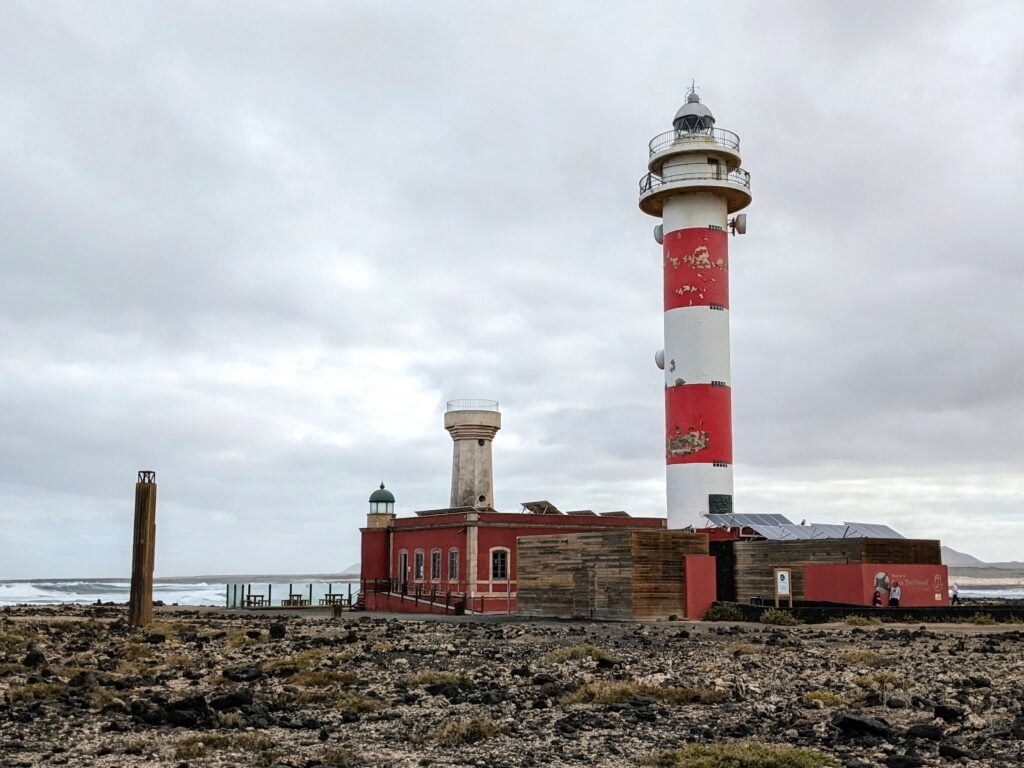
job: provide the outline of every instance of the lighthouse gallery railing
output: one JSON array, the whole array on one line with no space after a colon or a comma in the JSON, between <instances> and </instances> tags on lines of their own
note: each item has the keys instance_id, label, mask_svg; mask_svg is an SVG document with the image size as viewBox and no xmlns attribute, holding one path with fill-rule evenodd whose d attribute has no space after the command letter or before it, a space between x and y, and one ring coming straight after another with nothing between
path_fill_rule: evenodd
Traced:
<instances>
[{"instance_id":1,"label":"lighthouse gallery railing","mask_svg":"<svg viewBox=\"0 0 1024 768\"><path fill-rule=\"evenodd\" d=\"M726 182L750 188L750 174L742 168L727 172L719 166L693 163L688 165L673 167L673 173L666 175L647 173L639 181L639 193L643 195L663 186L680 182L710 180Z\"/></svg>"},{"instance_id":2,"label":"lighthouse gallery railing","mask_svg":"<svg viewBox=\"0 0 1024 768\"><path fill-rule=\"evenodd\" d=\"M649 142L649 154L652 156L677 144L712 144L739 151L740 140L738 135L725 129L714 128L709 130L691 132L676 130L669 131L656 136Z\"/></svg>"}]
</instances>

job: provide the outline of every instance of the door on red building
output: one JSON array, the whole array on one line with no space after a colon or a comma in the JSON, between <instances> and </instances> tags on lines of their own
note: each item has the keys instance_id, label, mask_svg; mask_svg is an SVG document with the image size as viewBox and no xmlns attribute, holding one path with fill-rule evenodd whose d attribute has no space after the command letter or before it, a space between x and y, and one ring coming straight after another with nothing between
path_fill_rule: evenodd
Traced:
<instances>
[{"instance_id":1,"label":"door on red building","mask_svg":"<svg viewBox=\"0 0 1024 768\"><path fill-rule=\"evenodd\" d=\"M400 590L403 595L407 592L408 566L408 552L401 552L399 555L399 570L398 577L400 585Z\"/></svg>"}]
</instances>

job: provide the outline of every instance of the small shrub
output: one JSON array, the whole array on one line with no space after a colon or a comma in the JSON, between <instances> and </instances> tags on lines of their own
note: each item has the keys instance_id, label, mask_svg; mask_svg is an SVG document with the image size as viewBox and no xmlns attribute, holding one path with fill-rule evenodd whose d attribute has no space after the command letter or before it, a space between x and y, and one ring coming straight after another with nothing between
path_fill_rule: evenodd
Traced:
<instances>
[{"instance_id":1,"label":"small shrub","mask_svg":"<svg viewBox=\"0 0 1024 768\"><path fill-rule=\"evenodd\" d=\"M227 751L252 753L257 755L260 763L265 764L276 756L274 749L274 741L263 733L248 733L230 734L208 733L185 736L176 745L174 755L175 759L184 760L203 758L214 752Z\"/></svg>"},{"instance_id":2,"label":"small shrub","mask_svg":"<svg viewBox=\"0 0 1024 768\"><path fill-rule=\"evenodd\" d=\"M458 685L468 684L470 681L465 676L452 672L432 670L423 670L406 678L406 684L414 686L423 686L438 683L450 683Z\"/></svg>"},{"instance_id":3,"label":"small shrub","mask_svg":"<svg viewBox=\"0 0 1024 768\"><path fill-rule=\"evenodd\" d=\"M843 662L856 666L879 667L890 664L890 658L883 654L872 650L859 649L842 652L839 657Z\"/></svg>"},{"instance_id":4,"label":"small shrub","mask_svg":"<svg viewBox=\"0 0 1024 768\"><path fill-rule=\"evenodd\" d=\"M90 707L94 709L101 709L108 704L120 699L115 690L98 686L89 692L89 698Z\"/></svg>"},{"instance_id":5,"label":"small shrub","mask_svg":"<svg viewBox=\"0 0 1024 768\"><path fill-rule=\"evenodd\" d=\"M133 642L129 642L124 645L119 654L123 660L135 661L152 658L154 654L151 646L145 643Z\"/></svg>"},{"instance_id":6,"label":"small shrub","mask_svg":"<svg viewBox=\"0 0 1024 768\"><path fill-rule=\"evenodd\" d=\"M882 624L882 617L872 617L857 615L848 615L842 620L845 625L862 627L867 626L877 626Z\"/></svg>"},{"instance_id":7,"label":"small shrub","mask_svg":"<svg viewBox=\"0 0 1024 768\"><path fill-rule=\"evenodd\" d=\"M762 647L758 645L750 643L735 643L727 646L727 650L734 656L750 655L762 652Z\"/></svg>"},{"instance_id":8,"label":"small shrub","mask_svg":"<svg viewBox=\"0 0 1024 768\"><path fill-rule=\"evenodd\" d=\"M581 686L560 699L561 704L614 704L626 701L637 695L650 696L662 703L671 705L720 703L727 698L724 692L701 687L667 687L624 681L595 680Z\"/></svg>"},{"instance_id":9,"label":"small shrub","mask_svg":"<svg viewBox=\"0 0 1024 768\"><path fill-rule=\"evenodd\" d=\"M218 727L226 729L242 728L245 724L245 719L239 712L223 712L218 714Z\"/></svg>"},{"instance_id":10,"label":"small shrub","mask_svg":"<svg viewBox=\"0 0 1024 768\"><path fill-rule=\"evenodd\" d=\"M612 660L612 655L600 647L589 644L584 644L564 647L553 650L547 653L545 657L548 661L552 661L557 662L561 661L587 659L600 660Z\"/></svg>"},{"instance_id":11,"label":"small shrub","mask_svg":"<svg viewBox=\"0 0 1024 768\"><path fill-rule=\"evenodd\" d=\"M10 700L13 702L22 701L41 701L55 698L68 690L67 685L44 683L34 683L21 686L12 687L9 691Z\"/></svg>"},{"instance_id":12,"label":"small shrub","mask_svg":"<svg viewBox=\"0 0 1024 768\"><path fill-rule=\"evenodd\" d=\"M728 621L737 622L746 620L738 604L730 602L716 602L707 610L703 618L706 621Z\"/></svg>"},{"instance_id":13,"label":"small shrub","mask_svg":"<svg viewBox=\"0 0 1024 768\"><path fill-rule=\"evenodd\" d=\"M289 667L294 667L301 671L309 670L312 665L325 657L330 651L324 648L317 648L304 651L288 656L267 660L261 663L261 667L268 672L273 672L279 669Z\"/></svg>"},{"instance_id":14,"label":"small shrub","mask_svg":"<svg viewBox=\"0 0 1024 768\"><path fill-rule=\"evenodd\" d=\"M759 620L761 624L781 626L795 626L804 623L789 611L780 609L770 608L762 613Z\"/></svg>"},{"instance_id":15,"label":"small shrub","mask_svg":"<svg viewBox=\"0 0 1024 768\"><path fill-rule=\"evenodd\" d=\"M994 625L998 623L996 619L991 614L983 613L976 613L969 618L968 621L973 624L980 625Z\"/></svg>"},{"instance_id":16,"label":"small shrub","mask_svg":"<svg viewBox=\"0 0 1024 768\"><path fill-rule=\"evenodd\" d=\"M227 635L226 641L229 646L235 647L239 647L259 644L268 642L269 638L269 634L265 631L261 631L258 637L251 637L247 634L247 630L238 630Z\"/></svg>"},{"instance_id":17,"label":"small shrub","mask_svg":"<svg viewBox=\"0 0 1024 768\"><path fill-rule=\"evenodd\" d=\"M306 687L321 687L353 684L358 678L354 673L347 671L323 670L297 672L289 680L290 684Z\"/></svg>"},{"instance_id":18,"label":"small shrub","mask_svg":"<svg viewBox=\"0 0 1024 768\"><path fill-rule=\"evenodd\" d=\"M181 653L172 653L163 658L161 666L168 669L179 670L188 669L196 663L190 655Z\"/></svg>"},{"instance_id":19,"label":"small shrub","mask_svg":"<svg viewBox=\"0 0 1024 768\"><path fill-rule=\"evenodd\" d=\"M481 718L469 718L462 717L444 721L435 731L434 738L438 744L444 746L455 746L479 742L492 737L504 731L491 721Z\"/></svg>"},{"instance_id":20,"label":"small shrub","mask_svg":"<svg viewBox=\"0 0 1024 768\"><path fill-rule=\"evenodd\" d=\"M335 701L334 705L337 709L346 710L351 710L364 713L376 711L378 707L376 702L360 694L353 692L343 692Z\"/></svg>"},{"instance_id":21,"label":"small shrub","mask_svg":"<svg viewBox=\"0 0 1024 768\"><path fill-rule=\"evenodd\" d=\"M42 636L23 627L14 627L8 631L0 634L0 650L6 650L12 652L26 650L29 646L42 640Z\"/></svg>"},{"instance_id":22,"label":"small shrub","mask_svg":"<svg viewBox=\"0 0 1024 768\"><path fill-rule=\"evenodd\" d=\"M17 663L0 663L0 678L6 677L11 675L25 673L29 670L22 665Z\"/></svg>"},{"instance_id":23,"label":"small shrub","mask_svg":"<svg viewBox=\"0 0 1024 768\"><path fill-rule=\"evenodd\" d=\"M889 688L903 688L907 687L907 681L902 677L886 672L877 672L872 674L861 676L855 679L855 684L864 689L875 688L882 690Z\"/></svg>"},{"instance_id":24,"label":"small shrub","mask_svg":"<svg viewBox=\"0 0 1024 768\"><path fill-rule=\"evenodd\" d=\"M327 748L320 753L318 762L327 766L334 766L337 768L353 768L360 765L365 765L365 759L361 759L356 753L351 750L342 748Z\"/></svg>"},{"instance_id":25,"label":"small shrub","mask_svg":"<svg viewBox=\"0 0 1024 768\"><path fill-rule=\"evenodd\" d=\"M845 703L842 696L826 690L816 690L804 694L802 700L804 704L811 704L814 702L821 702L825 707L830 708L840 706Z\"/></svg>"},{"instance_id":26,"label":"small shrub","mask_svg":"<svg viewBox=\"0 0 1024 768\"><path fill-rule=\"evenodd\" d=\"M747 742L742 743L700 745L691 743L679 750L659 753L645 760L645 764L659 768L824 768L839 765L834 760L816 751L790 747Z\"/></svg>"}]
</instances>

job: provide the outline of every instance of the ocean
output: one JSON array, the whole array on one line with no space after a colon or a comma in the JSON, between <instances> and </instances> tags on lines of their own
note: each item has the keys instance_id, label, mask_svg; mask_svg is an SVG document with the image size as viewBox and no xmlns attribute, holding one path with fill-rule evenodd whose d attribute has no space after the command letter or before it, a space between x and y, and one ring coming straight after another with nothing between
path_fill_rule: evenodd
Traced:
<instances>
[{"instance_id":1,"label":"ocean","mask_svg":"<svg viewBox=\"0 0 1024 768\"><path fill-rule=\"evenodd\" d=\"M126 580L101 580L83 579L76 580L0 581L0 606L23 604L37 605L90 604L101 602L128 603L130 582ZM175 580L174 582L154 582L153 597L167 605L198 606L225 606L228 582L216 582ZM350 582L354 593L359 581L339 579L330 582L312 581L297 576L294 582L278 581L282 577L276 576L272 582L251 580L244 582L232 580L232 584L251 584L253 593L268 594L268 584L275 605L288 596L289 588L307 598L312 584L314 606L329 590L347 593Z\"/></svg>"}]
</instances>

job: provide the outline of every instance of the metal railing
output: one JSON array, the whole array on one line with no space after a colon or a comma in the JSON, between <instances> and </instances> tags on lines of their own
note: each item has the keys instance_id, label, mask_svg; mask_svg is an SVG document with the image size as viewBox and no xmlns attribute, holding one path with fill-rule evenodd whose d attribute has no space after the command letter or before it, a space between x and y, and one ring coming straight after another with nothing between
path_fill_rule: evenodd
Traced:
<instances>
[{"instance_id":1,"label":"metal railing","mask_svg":"<svg viewBox=\"0 0 1024 768\"><path fill-rule=\"evenodd\" d=\"M712 165L695 163L687 165L674 167L671 174L661 175L650 173L645 174L639 181L639 191L642 196L660 187L686 181L701 181L708 180L725 182L742 186L750 189L750 174L742 168L727 172L723 167ZM687 168L681 172L679 168Z\"/></svg>"},{"instance_id":2,"label":"metal railing","mask_svg":"<svg viewBox=\"0 0 1024 768\"><path fill-rule=\"evenodd\" d=\"M656 136L649 142L649 155L652 156L676 144L711 144L739 151L740 141L738 135L725 129L715 128L707 130L692 132L676 130L669 131Z\"/></svg>"},{"instance_id":3,"label":"metal railing","mask_svg":"<svg viewBox=\"0 0 1024 768\"><path fill-rule=\"evenodd\" d=\"M442 589L435 585L427 585L394 579L379 579L377 580L364 580L361 585L361 595L380 593L393 595L412 600L414 604L424 603L444 608L446 612L461 614L468 610L472 612L483 612L483 596L471 597L464 591L457 591Z\"/></svg>"},{"instance_id":4,"label":"metal railing","mask_svg":"<svg viewBox=\"0 0 1024 768\"><path fill-rule=\"evenodd\" d=\"M493 411L497 412L500 404L496 401L479 399L456 399L447 402L447 412L458 411L472 410L479 411Z\"/></svg>"}]
</instances>

